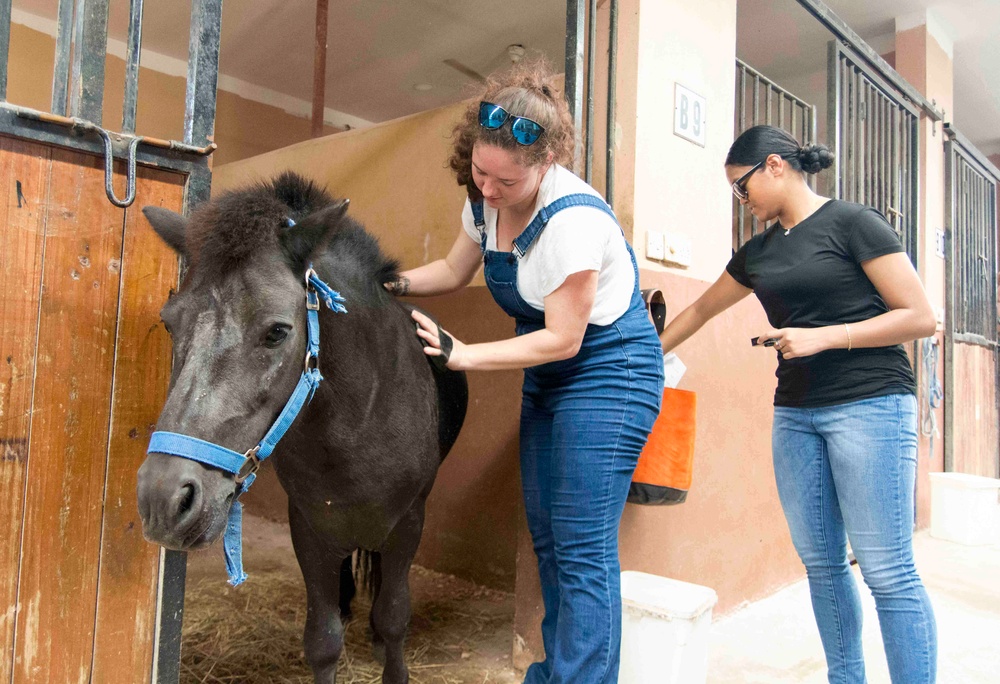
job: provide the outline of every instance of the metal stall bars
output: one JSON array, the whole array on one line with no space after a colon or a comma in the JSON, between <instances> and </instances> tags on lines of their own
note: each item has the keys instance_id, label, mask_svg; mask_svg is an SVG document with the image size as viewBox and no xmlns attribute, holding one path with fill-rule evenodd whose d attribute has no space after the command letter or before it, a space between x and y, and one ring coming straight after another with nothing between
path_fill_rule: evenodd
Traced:
<instances>
[{"instance_id":1,"label":"metal stall bars","mask_svg":"<svg viewBox=\"0 0 1000 684\"><path fill-rule=\"evenodd\" d=\"M183 142L136 136L135 129L142 19L142 0L131 0L122 129L114 133L101 127L109 0L59 0L51 112L42 112L6 102L12 0L0 0L0 181L10 190L0 194L0 209L7 219L0 235L0 253L18 257L0 260L0 356L0 382L8 388L8 402L0 418L0 496L9 524L0 527L0 607L11 619L0 622L0 681L68 681L88 672L91 681L178 681L185 568L184 554L159 550L142 541L135 502L135 473L144 456L143 437L159 411L158 392L165 393L169 372L169 342L158 323L158 306L178 280L177 260L142 223L133 199L186 211L208 198L212 175L207 156L213 149L221 0L193 0ZM112 187L114 160L127 162L126 197L119 200ZM103 188L111 204L99 197Z\"/></svg>"},{"instance_id":2,"label":"metal stall bars","mask_svg":"<svg viewBox=\"0 0 1000 684\"><path fill-rule=\"evenodd\" d=\"M583 0L567 0L566 60L565 65L565 92L576 131L576 146L574 164L574 171L579 172L582 164L584 180L591 184L594 164L594 101L597 31L598 0L587 0L586 8ZM618 0L605 0L609 13L608 88L607 104L605 197L610 206L614 206L615 161L614 148L616 121L615 109L616 103L618 16ZM583 81L586 76L586 122L583 115ZM586 65L584 65L584 46L586 46ZM585 28L588 35L584 36Z\"/></svg>"},{"instance_id":3,"label":"metal stall bars","mask_svg":"<svg viewBox=\"0 0 1000 684\"><path fill-rule=\"evenodd\" d=\"M1000 434L1000 378L998 374L997 289L997 194L1000 183L1000 171L955 129L946 124L945 157L946 312L945 329L945 470L994 477L1000 476Z\"/></svg>"},{"instance_id":4,"label":"metal stall bars","mask_svg":"<svg viewBox=\"0 0 1000 684\"><path fill-rule=\"evenodd\" d=\"M817 137L817 122L816 107L781 87L742 61L736 59L736 100L735 137L753 126L762 124L773 125L788 130L803 145L815 142ZM759 221L734 198L733 250L738 250L747 241L760 232ZM816 184L815 176L809 176L809 183L815 190Z\"/></svg>"}]
</instances>

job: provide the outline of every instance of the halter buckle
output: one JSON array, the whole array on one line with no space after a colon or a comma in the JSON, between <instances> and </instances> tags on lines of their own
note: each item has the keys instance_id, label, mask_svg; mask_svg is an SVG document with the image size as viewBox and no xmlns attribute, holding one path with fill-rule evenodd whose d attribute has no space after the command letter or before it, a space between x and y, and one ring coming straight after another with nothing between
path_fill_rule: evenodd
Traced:
<instances>
[{"instance_id":1,"label":"halter buckle","mask_svg":"<svg viewBox=\"0 0 1000 684\"><path fill-rule=\"evenodd\" d=\"M312 352L307 350L305 358L304 367L304 371L308 373L313 370L318 369L318 356L312 354Z\"/></svg>"},{"instance_id":2,"label":"halter buckle","mask_svg":"<svg viewBox=\"0 0 1000 684\"><path fill-rule=\"evenodd\" d=\"M315 288L311 282L311 278L318 278L318 277L314 269L311 267L306 270L304 278L305 279L306 297L306 306L307 310L318 311L320 308L320 301Z\"/></svg>"},{"instance_id":3,"label":"halter buckle","mask_svg":"<svg viewBox=\"0 0 1000 684\"><path fill-rule=\"evenodd\" d=\"M257 445L244 454L245 461L235 476L235 483L240 486L244 481L258 470L261 462L257 455L260 449L260 445Z\"/></svg>"}]
</instances>

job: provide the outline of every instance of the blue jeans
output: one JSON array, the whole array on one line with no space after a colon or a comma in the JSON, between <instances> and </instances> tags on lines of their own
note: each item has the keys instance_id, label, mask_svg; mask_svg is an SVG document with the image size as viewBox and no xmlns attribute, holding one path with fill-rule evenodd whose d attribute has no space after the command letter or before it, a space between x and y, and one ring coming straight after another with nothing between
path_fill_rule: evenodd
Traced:
<instances>
[{"instance_id":1,"label":"blue jeans","mask_svg":"<svg viewBox=\"0 0 1000 684\"><path fill-rule=\"evenodd\" d=\"M643 309L605 328L591 330L576 358L526 370L523 395L520 440L522 485L528 524L538 562L545 614L541 627L546 659L528 667L525 684L613 684L618 681L622 616L618 529L634 468L659 410L662 386L662 350Z\"/></svg>"},{"instance_id":2,"label":"blue jeans","mask_svg":"<svg viewBox=\"0 0 1000 684\"><path fill-rule=\"evenodd\" d=\"M847 558L846 543L849 539L863 577L874 597L892 682L896 684L927 684L935 681L937 654L936 624L930 600L913 564L912 533L914 522L914 489L917 449L915 397L908 394L892 394L829 407L811 408L775 407L772 441L775 474L779 495L796 550L806 568L814 612L827 660L829 681L838 684L862 684L866 681L862 648L862 608Z\"/></svg>"}]
</instances>

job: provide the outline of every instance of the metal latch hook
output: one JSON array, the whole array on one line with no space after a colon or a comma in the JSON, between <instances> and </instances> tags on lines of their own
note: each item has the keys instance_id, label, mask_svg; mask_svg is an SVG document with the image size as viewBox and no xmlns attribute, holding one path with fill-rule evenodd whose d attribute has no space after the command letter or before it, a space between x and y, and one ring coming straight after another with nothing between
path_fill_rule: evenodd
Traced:
<instances>
[{"instance_id":1,"label":"metal latch hook","mask_svg":"<svg viewBox=\"0 0 1000 684\"><path fill-rule=\"evenodd\" d=\"M106 130L98 126L93 126L103 139L105 151L105 188L108 199L116 206L123 208L127 208L134 202L136 193L136 152L138 144L142 141L142 137L132 137L128 145L126 159L127 166L126 175L126 195L123 200L119 200L115 193L113 185L113 173L114 159L112 143L110 135Z\"/></svg>"}]
</instances>

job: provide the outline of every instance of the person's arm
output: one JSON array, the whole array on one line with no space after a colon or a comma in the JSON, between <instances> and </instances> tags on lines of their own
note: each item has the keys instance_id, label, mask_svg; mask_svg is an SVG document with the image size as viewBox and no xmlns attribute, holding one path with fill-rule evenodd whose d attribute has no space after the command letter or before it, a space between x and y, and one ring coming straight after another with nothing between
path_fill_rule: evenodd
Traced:
<instances>
[{"instance_id":1,"label":"person's arm","mask_svg":"<svg viewBox=\"0 0 1000 684\"><path fill-rule=\"evenodd\" d=\"M886 347L933 335L936 328L936 318L919 277L905 253L894 253L863 261L861 266L890 311L864 321L808 329L802 328L768 329L760 339L774 338L783 357L790 358L809 356L829 349L844 348Z\"/></svg>"},{"instance_id":2,"label":"person's arm","mask_svg":"<svg viewBox=\"0 0 1000 684\"><path fill-rule=\"evenodd\" d=\"M694 302L674 318L661 333L660 338L664 353L668 352L686 340L712 318L735 304L753 291L738 282L725 270L717 281Z\"/></svg>"},{"instance_id":3,"label":"person's arm","mask_svg":"<svg viewBox=\"0 0 1000 684\"><path fill-rule=\"evenodd\" d=\"M546 328L510 339L486 343L465 345L453 337L453 348L446 366L453 370L491 370L518 369L570 358L578 353L587 327L597 290L598 272L593 270L572 273L555 291L544 298ZM437 326L426 316L415 310L411 315L420 326L417 333L427 344L424 350L431 357L441 353Z\"/></svg>"},{"instance_id":4,"label":"person's arm","mask_svg":"<svg viewBox=\"0 0 1000 684\"><path fill-rule=\"evenodd\" d=\"M416 268L401 272L397 281L384 284L387 289L395 295L428 296L451 293L469 284L482 263L482 252L480 246L462 230L446 257Z\"/></svg>"}]
</instances>

